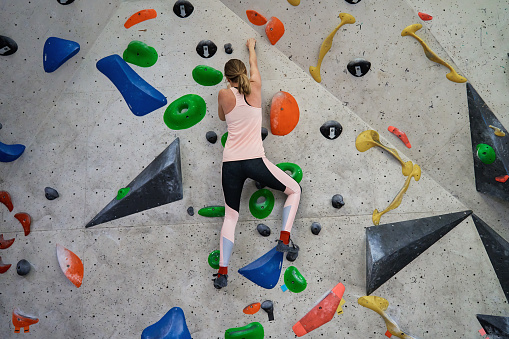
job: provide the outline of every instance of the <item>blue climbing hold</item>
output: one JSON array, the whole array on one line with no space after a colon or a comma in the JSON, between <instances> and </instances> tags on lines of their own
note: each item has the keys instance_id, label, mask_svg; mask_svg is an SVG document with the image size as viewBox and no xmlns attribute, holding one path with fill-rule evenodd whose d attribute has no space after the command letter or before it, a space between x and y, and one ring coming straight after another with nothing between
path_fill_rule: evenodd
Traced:
<instances>
[{"instance_id":1,"label":"blue climbing hold","mask_svg":"<svg viewBox=\"0 0 509 339\"><path fill-rule=\"evenodd\" d=\"M267 289L272 289L277 285L281 272L283 257L283 252L276 251L276 246L274 248L253 262L238 270L239 273L256 284Z\"/></svg>"},{"instance_id":2,"label":"blue climbing hold","mask_svg":"<svg viewBox=\"0 0 509 339\"><path fill-rule=\"evenodd\" d=\"M25 146L20 144L8 145L0 142L0 162L11 162L19 158L23 153L25 149Z\"/></svg>"},{"instance_id":3,"label":"blue climbing hold","mask_svg":"<svg viewBox=\"0 0 509 339\"><path fill-rule=\"evenodd\" d=\"M118 55L114 54L99 60L96 65L97 69L110 79L120 92L131 110L136 116L143 116L153 111L166 105L167 103L166 97L160 92L149 84L143 79Z\"/></svg>"},{"instance_id":4,"label":"blue climbing hold","mask_svg":"<svg viewBox=\"0 0 509 339\"><path fill-rule=\"evenodd\" d=\"M141 336L141 339L192 339L188 328L185 319L184 313L182 309L178 307L174 307L167 312L159 321L152 325L144 329Z\"/></svg>"},{"instance_id":5,"label":"blue climbing hold","mask_svg":"<svg viewBox=\"0 0 509 339\"><path fill-rule=\"evenodd\" d=\"M76 42L55 37L51 37L46 40L43 51L43 65L45 72L50 73L56 70L68 60L78 53L80 50L80 45Z\"/></svg>"}]
</instances>

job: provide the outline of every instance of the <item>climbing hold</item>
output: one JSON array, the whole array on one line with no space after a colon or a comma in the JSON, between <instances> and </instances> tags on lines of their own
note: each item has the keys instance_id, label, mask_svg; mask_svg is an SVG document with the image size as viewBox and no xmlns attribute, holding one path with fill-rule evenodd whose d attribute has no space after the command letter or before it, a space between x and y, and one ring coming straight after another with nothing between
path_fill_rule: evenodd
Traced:
<instances>
[{"instance_id":1,"label":"climbing hold","mask_svg":"<svg viewBox=\"0 0 509 339\"><path fill-rule=\"evenodd\" d=\"M19 158L23 153L25 149L25 145L18 144L8 145L0 142L0 162L11 162Z\"/></svg>"},{"instance_id":2,"label":"climbing hold","mask_svg":"<svg viewBox=\"0 0 509 339\"><path fill-rule=\"evenodd\" d=\"M343 299L341 299L340 303L337 310L336 311L337 314L339 315L344 313L343 308L342 310L342 306L347 302Z\"/></svg>"},{"instance_id":3,"label":"climbing hold","mask_svg":"<svg viewBox=\"0 0 509 339\"><path fill-rule=\"evenodd\" d=\"M203 65L199 65L194 68L192 72L192 76L195 81L199 84L205 86L212 86L216 85L222 81L223 75L221 71L217 70L212 67Z\"/></svg>"},{"instance_id":4,"label":"climbing hold","mask_svg":"<svg viewBox=\"0 0 509 339\"><path fill-rule=\"evenodd\" d=\"M336 33L343 25L347 24L351 24L355 23L355 18L351 15L347 13L339 13L339 17L341 20L340 24L328 35L322 43L319 53L318 63L316 67L312 66L309 67L309 71L315 81L319 83L321 82L321 76L320 74L321 64L325 56L330 49L332 45L333 39Z\"/></svg>"},{"instance_id":5,"label":"climbing hold","mask_svg":"<svg viewBox=\"0 0 509 339\"><path fill-rule=\"evenodd\" d=\"M168 311L160 320L144 329L141 336L141 339L192 339L188 327L186 323L185 316L183 310L179 307L174 307Z\"/></svg>"},{"instance_id":6,"label":"climbing hold","mask_svg":"<svg viewBox=\"0 0 509 339\"><path fill-rule=\"evenodd\" d=\"M371 64L370 62L362 58L356 58L348 63L347 68L349 72L353 75L357 77L361 77L368 73L369 69L370 71Z\"/></svg>"},{"instance_id":7,"label":"climbing hold","mask_svg":"<svg viewBox=\"0 0 509 339\"><path fill-rule=\"evenodd\" d=\"M153 9L146 9L139 11L134 14L125 22L124 27L127 29L139 23L147 20L156 18L157 16L157 12Z\"/></svg>"},{"instance_id":8,"label":"climbing hold","mask_svg":"<svg viewBox=\"0 0 509 339\"><path fill-rule=\"evenodd\" d=\"M210 40L203 40L198 43L196 50L199 55L204 58L209 58L213 56L216 52L217 50L217 46Z\"/></svg>"},{"instance_id":9,"label":"climbing hold","mask_svg":"<svg viewBox=\"0 0 509 339\"><path fill-rule=\"evenodd\" d=\"M171 103L165 111L163 118L165 123L170 129L177 130L187 129L197 124L205 117L206 111L206 104L204 100L201 96L194 94L187 94L177 99Z\"/></svg>"},{"instance_id":10,"label":"climbing hold","mask_svg":"<svg viewBox=\"0 0 509 339\"><path fill-rule=\"evenodd\" d=\"M300 4L300 0L288 0L289 3L294 6L298 6Z\"/></svg>"},{"instance_id":11,"label":"climbing hold","mask_svg":"<svg viewBox=\"0 0 509 339\"><path fill-rule=\"evenodd\" d=\"M228 134L228 132L227 132L223 134L221 138L221 143L224 149L227 140Z\"/></svg>"},{"instance_id":12,"label":"climbing hold","mask_svg":"<svg viewBox=\"0 0 509 339\"><path fill-rule=\"evenodd\" d=\"M266 300L261 304L261 308L268 314L268 320L273 322L274 318L273 312L274 310L273 302L270 300Z\"/></svg>"},{"instance_id":13,"label":"climbing hold","mask_svg":"<svg viewBox=\"0 0 509 339\"><path fill-rule=\"evenodd\" d=\"M295 266L291 266L286 269L286 270L284 274L284 280L285 284L289 290L295 293L299 293L305 290L307 286L307 282L306 280L298 270Z\"/></svg>"},{"instance_id":14,"label":"climbing hold","mask_svg":"<svg viewBox=\"0 0 509 339\"><path fill-rule=\"evenodd\" d=\"M53 200L59 197L59 193L54 189L50 187L45 187L45 197L49 200Z\"/></svg>"},{"instance_id":15,"label":"climbing hold","mask_svg":"<svg viewBox=\"0 0 509 339\"><path fill-rule=\"evenodd\" d=\"M480 144L476 145L477 155L481 161L485 164L492 164L496 159L496 155L494 149L489 145L485 144Z\"/></svg>"},{"instance_id":16,"label":"climbing hold","mask_svg":"<svg viewBox=\"0 0 509 339\"><path fill-rule=\"evenodd\" d=\"M225 215L225 207L223 206L208 206L210 207L205 207L200 209L198 212L199 215L206 217L224 217Z\"/></svg>"},{"instance_id":17,"label":"climbing hold","mask_svg":"<svg viewBox=\"0 0 509 339\"><path fill-rule=\"evenodd\" d=\"M9 193L5 191L0 191L0 202L6 206L8 208L9 212L12 212L13 208L13 206L11 198Z\"/></svg>"},{"instance_id":18,"label":"climbing hold","mask_svg":"<svg viewBox=\"0 0 509 339\"><path fill-rule=\"evenodd\" d=\"M272 134L281 136L289 134L296 126L299 121L299 107L294 97L289 92L280 91L275 94L272 99L270 116L271 128Z\"/></svg>"},{"instance_id":19,"label":"climbing hold","mask_svg":"<svg viewBox=\"0 0 509 339\"><path fill-rule=\"evenodd\" d=\"M351 4L356 4L360 2L362 0L344 0L347 2Z\"/></svg>"},{"instance_id":20,"label":"climbing hold","mask_svg":"<svg viewBox=\"0 0 509 339\"><path fill-rule=\"evenodd\" d=\"M173 7L173 11L177 16L181 18L185 18L189 17L192 13L194 9L194 7L189 1L185 0L179 0L177 1L176 1Z\"/></svg>"},{"instance_id":21,"label":"climbing hold","mask_svg":"<svg viewBox=\"0 0 509 339\"><path fill-rule=\"evenodd\" d=\"M122 199L129 193L130 189L129 187L125 187L127 188L123 188L119 189L116 198L116 200L120 200Z\"/></svg>"},{"instance_id":22,"label":"climbing hold","mask_svg":"<svg viewBox=\"0 0 509 339\"><path fill-rule=\"evenodd\" d=\"M504 176L499 176L495 178L496 181L504 183L509 179L509 175L502 175Z\"/></svg>"},{"instance_id":23,"label":"climbing hold","mask_svg":"<svg viewBox=\"0 0 509 339\"><path fill-rule=\"evenodd\" d=\"M238 273L242 275L256 284L266 289L272 289L277 285L281 272L283 257L283 252L278 252L275 247L265 254L251 263L238 270Z\"/></svg>"},{"instance_id":24,"label":"climbing hold","mask_svg":"<svg viewBox=\"0 0 509 339\"><path fill-rule=\"evenodd\" d=\"M503 132L500 128L490 125L488 127L493 129L496 136L503 137L505 136L505 132Z\"/></svg>"},{"instance_id":25,"label":"climbing hold","mask_svg":"<svg viewBox=\"0 0 509 339\"><path fill-rule=\"evenodd\" d=\"M290 173L291 178L295 180L298 183L300 183L303 177L303 173L301 167L293 163L285 162L284 163L280 163L276 165L279 168L284 171L289 171Z\"/></svg>"},{"instance_id":26,"label":"climbing hold","mask_svg":"<svg viewBox=\"0 0 509 339\"><path fill-rule=\"evenodd\" d=\"M262 325L258 322L253 322L245 326L236 328L231 328L225 331L225 339L264 339L264 329Z\"/></svg>"},{"instance_id":27,"label":"climbing hold","mask_svg":"<svg viewBox=\"0 0 509 339\"><path fill-rule=\"evenodd\" d=\"M207 141L213 144L215 144L217 140L217 134L213 131L209 131L206 133L206 137Z\"/></svg>"},{"instance_id":28,"label":"climbing hold","mask_svg":"<svg viewBox=\"0 0 509 339\"><path fill-rule=\"evenodd\" d=\"M119 90L131 111L137 116L143 116L166 105L167 101L165 96L149 84L136 73L119 55L114 54L99 60L96 64L97 69L105 75L115 86Z\"/></svg>"},{"instance_id":29,"label":"climbing hold","mask_svg":"<svg viewBox=\"0 0 509 339\"><path fill-rule=\"evenodd\" d=\"M31 229L30 230L31 224L31 218L29 214L27 213L16 213L14 216L21 224L23 227L25 236L26 236L30 233Z\"/></svg>"},{"instance_id":30,"label":"climbing hold","mask_svg":"<svg viewBox=\"0 0 509 339\"><path fill-rule=\"evenodd\" d=\"M220 250L215 250L211 252L208 257L208 262L210 266L214 269L219 269L219 268Z\"/></svg>"},{"instance_id":31,"label":"climbing hold","mask_svg":"<svg viewBox=\"0 0 509 339\"><path fill-rule=\"evenodd\" d=\"M10 264L4 264L0 256L0 274L2 274L6 272L12 265Z\"/></svg>"},{"instance_id":32,"label":"climbing hold","mask_svg":"<svg viewBox=\"0 0 509 339\"><path fill-rule=\"evenodd\" d=\"M334 208L339 209L345 205L342 195L338 194L336 194L332 197L331 201Z\"/></svg>"},{"instance_id":33,"label":"climbing hold","mask_svg":"<svg viewBox=\"0 0 509 339\"><path fill-rule=\"evenodd\" d=\"M264 127L261 128L261 133L262 141L266 139L265 138L268 136L268 130Z\"/></svg>"},{"instance_id":34,"label":"climbing hold","mask_svg":"<svg viewBox=\"0 0 509 339\"><path fill-rule=\"evenodd\" d=\"M25 276L26 275L30 272L31 266L29 262L27 260L23 259L19 261L16 266L17 274L21 276Z\"/></svg>"},{"instance_id":35,"label":"climbing hold","mask_svg":"<svg viewBox=\"0 0 509 339\"><path fill-rule=\"evenodd\" d=\"M58 261L61 269L67 278L78 288L81 286L83 278L84 273L84 269L83 264L80 258L76 254L59 244L56 245Z\"/></svg>"},{"instance_id":36,"label":"climbing hold","mask_svg":"<svg viewBox=\"0 0 509 339\"><path fill-rule=\"evenodd\" d=\"M399 129L392 126L388 126L388 131L392 133L398 137L406 146L407 148L411 148L411 145L405 133L399 130Z\"/></svg>"},{"instance_id":37,"label":"climbing hold","mask_svg":"<svg viewBox=\"0 0 509 339\"><path fill-rule=\"evenodd\" d=\"M23 328L23 333L29 333L29 326L35 324L39 322L39 319L35 317L23 314L22 314L20 310L16 309L14 309L12 315L12 322L14 326L14 333L20 333L20 329Z\"/></svg>"},{"instance_id":38,"label":"climbing hold","mask_svg":"<svg viewBox=\"0 0 509 339\"><path fill-rule=\"evenodd\" d=\"M225 53L229 54L232 54L233 52L232 44L231 43L227 43L224 45Z\"/></svg>"},{"instance_id":39,"label":"climbing hold","mask_svg":"<svg viewBox=\"0 0 509 339\"><path fill-rule=\"evenodd\" d=\"M265 25L267 23L267 19L264 16L257 12L253 10L246 10L246 14L249 21L253 24L259 26Z\"/></svg>"},{"instance_id":40,"label":"climbing hold","mask_svg":"<svg viewBox=\"0 0 509 339\"><path fill-rule=\"evenodd\" d=\"M261 304L258 302L254 303L253 303L247 306L243 309L243 313L252 315L253 314L257 313L260 310Z\"/></svg>"},{"instance_id":41,"label":"climbing hold","mask_svg":"<svg viewBox=\"0 0 509 339\"><path fill-rule=\"evenodd\" d=\"M120 200L113 198L111 202L92 219L85 227L89 227L136 213L176 201L181 200L183 196L182 176L179 138L176 138L170 145L147 166L132 182L127 185L131 190L129 194Z\"/></svg>"},{"instance_id":42,"label":"climbing hold","mask_svg":"<svg viewBox=\"0 0 509 339\"><path fill-rule=\"evenodd\" d=\"M342 127L340 123L336 121L332 120L326 122L320 127L320 131L322 135L326 138L330 140L333 140L340 136L342 132Z\"/></svg>"},{"instance_id":43,"label":"climbing hold","mask_svg":"<svg viewBox=\"0 0 509 339\"><path fill-rule=\"evenodd\" d=\"M342 283L338 283L334 288L301 319L292 327L295 334L300 337L308 333L330 321L333 317L339 305L344 293L345 289L344 285Z\"/></svg>"},{"instance_id":44,"label":"climbing hold","mask_svg":"<svg viewBox=\"0 0 509 339\"><path fill-rule=\"evenodd\" d=\"M251 197L249 201L249 207L251 214L255 217L259 219L263 219L269 216L273 209L275 200L273 193L267 189L262 189L255 192Z\"/></svg>"},{"instance_id":45,"label":"climbing hold","mask_svg":"<svg viewBox=\"0 0 509 339\"><path fill-rule=\"evenodd\" d=\"M151 67L157 62L158 58L158 54L156 50L152 47L140 41L133 40L129 43L123 54L123 60L132 64L142 67Z\"/></svg>"},{"instance_id":46,"label":"climbing hold","mask_svg":"<svg viewBox=\"0 0 509 339\"><path fill-rule=\"evenodd\" d=\"M311 230L312 234L317 235L320 233L321 229L321 224L317 222L313 222L311 226Z\"/></svg>"},{"instance_id":47,"label":"climbing hold","mask_svg":"<svg viewBox=\"0 0 509 339\"><path fill-rule=\"evenodd\" d=\"M414 33L422 28L422 24L414 24L408 26L402 31L401 36L412 36L420 43L424 50L425 56L430 60L436 63L438 63L448 68L450 71L446 76L448 80L458 83L463 83L467 81L467 79L460 75L447 63L436 55L419 36Z\"/></svg>"},{"instance_id":48,"label":"climbing hold","mask_svg":"<svg viewBox=\"0 0 509 339\"><path fill-rule=\"evenodd\" d=\"M490 337L486 337L486 339L492 338L493 339L500 338L498 339L509 338L509 317L497 316L490 315L476 314L477 319L485 331L485 334L481 335L490 335Z\"/></svg>"},{"instance_id":49,"label":"climbing hold","mask_svg":"<svg viewBox=\"0 0 509 339\"><path fill-rule=\"evenodd\" d=\"M57 0L58 3L62 5L68 5L74 2L76 0Z\"/></svg>"},{"instance_id":50,"label":"climbing hold","mask_svg":"<svg viewBox=\"0 0 509 339\"><path fill-rule=\"evenodd\" d=\"M50 73L55 71L68 60L78 53L80 50L80 45L76 42L55 37L51 37L46 40L44 45L43 54L43 65L45 72Z\"/></svg>"},{"instance_id":51,"label":"climbing hold","mask_svg":"<svg viewBox=\"0 0 509 339\"><path fill-rule=\"evenodd\" d=\"M285 29L283 23L276 17L271 17L268 22L265 28L265 32L268 38L272 45L275 45L283 35L285 31Z\"/></svg>"},{"instance_id":52,"label":"climbing hold","mask_svg":"<svg viewBox=\"0 0 509 339\"><path fill-rule=\"evenodd\" d=\"M0 249L5 249L9 248L14 242L15 240L15 238L9 239L10 240L5 240L3 234L0 234Z\"/></svg>"},{"instance_id":53,"label":"climbing hold","mask_svg":"<svg viewBox=\"0 0 509 339\"><path fill-rule=\"evenodd\" d=\"M191 205L190 207L188 207L187 211L188 215L193 216L194 216L194 209Z\"/></svg>"},{"instance_id":54,"label":"climbing hold","mask_svg":"<svg viewBox=\"0 0 509 339\"><path fill-rule=\"evenodd\" d=\"M424 21L428 21L432 20L433 17L430 15L422 12L418 12L418 16Z\"/></svg>"},{"instance_id":55,"label":"climbing hold","mask_svg":"<svg viewBox=\"0 0 509 339\"><path fill-rule=\"evenodd\" d=\"M267 225L263 224L258 224L257 226L257 230L259 233L261 235L265 237L269 236L271 234L271 230Z\"/></svg>"},{"instance_id":56,"label":"climbing hold","mask_svg":"<svg viewBox=\"0 0 509 339\"><path fill-rule=\"evenodd\" d=\"M12 39L8 37L0 35L0 55L5 56L11 55L15 53L18 49L18 46L16 42Z\"/></svg>"},{"instance_id":57,"label":"climbing hold","mask_svg":"<svg viewBox=\"0 0 509 339\"><path fill-rule=\"evenodd\" d=\"M0 129L2 129L2 124L0 122Z\"/></svg>"}]
</instances>

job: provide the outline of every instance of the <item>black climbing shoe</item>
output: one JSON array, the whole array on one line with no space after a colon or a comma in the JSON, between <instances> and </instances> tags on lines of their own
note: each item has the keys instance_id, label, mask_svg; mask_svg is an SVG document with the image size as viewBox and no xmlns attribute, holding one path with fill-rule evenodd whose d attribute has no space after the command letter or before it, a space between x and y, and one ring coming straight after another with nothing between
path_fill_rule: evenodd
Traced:
<instances>
[{"instance_id":1,"label":"black climbing shoe","mask_svg":"<svg viewBox=\"0 0 509 339\"><path fill-rule=\"evenodd\" d=\"M217 277L211 280L215 281L214 282L214 286L216 289L220 289L227 286L227 281L228 275L214 274L212 275Z\"/></svg>"},{"instance_id":2,"label":"black climbing shoe","mask_svg":"<svg viewBox=\"0 0 509 339\"><path fill-rule=\"evenodd\" d=\"M295 245L293 241L290 238L291 245L284 244L282 240L277 240L278 243L276 247L276 251L281 252L287 252L287 257L286 255L287 260L292 261L292 262L296 260L298 256L299 248L299 246Z\"/></svg>"}]
</instances>

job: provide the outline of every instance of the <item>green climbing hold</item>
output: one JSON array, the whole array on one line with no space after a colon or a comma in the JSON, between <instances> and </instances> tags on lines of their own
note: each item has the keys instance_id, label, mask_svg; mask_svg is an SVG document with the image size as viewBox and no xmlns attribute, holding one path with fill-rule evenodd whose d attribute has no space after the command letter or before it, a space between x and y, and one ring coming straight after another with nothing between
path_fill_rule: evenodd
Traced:
<instances>
[{"instance_id":1,"label":"green climbing hold","mask_svg":"<svg viewBox=\"0 0 509 339\"><path fill-rule=\"evenodd\" d=\"M291 266L286 269L286 270L284 274L284 281L287 288L291 291L295 293L299 293L305 290L307 286L307 282L306 280L296 267L292 266Z\"/></svg>"},{"instance_id":2,"label":"green climbing hold","mask_svg":"<svg viewBox=\"0 0 509 339\"><path fill-rule=\"evenodd\" d=\"M220 251L218 250L214 250L209 254L208 261L209 265L214 269L219 269L219 265Z\"/></svg>"},{"instance_id":3,"label":"green climbing hold","mask_svg":"<svg viewBox=\"0 0 509 339\"><path fill-rule=\"evenodd\" d=\"M129 193L130 189L129 187L125 187L127 188L123 188L119 189L117 195L116 200L121 200L123 198Z\"/></svg>"},{"instance_id":4,"label":"green climbing hold","mask_svg":"<svg viewBox=\"0 0 509 339\"><path fill-rule=\"evenodd\" d=\"M259 219L263 219L270 215L273 209L275 200L273 193L267 189L261 189L253 193L249 201L249 205L250 211L254 217ZM258 202L259 198L264 198L262 202Z\"/></svg>"},{"instance_id":5,"label":"green climbing hold","mask_svg":"<svg viewBox=\"0 0 509 339\"><path fill-rule=\"evenodd\" d=\"M223 78L221 71L215 69L209 66L199 65L194 68L192 72L193 79L199 84L205 86L213 86L221 82Z\"/></svg>"},{"instance_id":6,"label":"green climbing hold","mask_svg":"<svg viewBox=\"0 0 509 339\"><path fill-rule=\"evenodd\" d=\"M228 134L228 132L227 132L223 134L221 138L221 142L223 147L225 147L225 144L227 140Z\"/></svg>"},{"instance_id":7,"label":"green climbing hold","mask_svg":"<svg viewBox=\"0 0 509 339\"><path fill-rule=\"evenodd\" d=\"M127 62L134 64L141 67L151 67L157 62L158 58L158 54L156 50L152 47L140 41L131 41L126 49L123 54L123 59Z\"/></svg>"},{"instance_id":8,"label":"green climbing hold","mask_svg":"<svg viewBox=\"0 0 509 339\"><path fill-rule=\"evenodd\" d=\"M264 329L262 325L258 322L254 322L242 327L228 329L225 333L225 339L264 339Z\"/></svg>"},{"instance_id":9,"label":"green climbing hold","mask_svg":"<svg viewBox=\"0 0 509 339\"><path fill-rule=\"evenodd\" d=\"M175 100L169 105L164 114L164 122L170 129L177 130L190 128L200 122L204 117L206 113L206 104L204 100L201 96L194 94L187 94Z\"/></svg>"},{"instance_id":10,"label":"green climbing hold","mask_svg":"<svg viewBox=\"0 0 509 339\"><path fill-rule=\"evenodd\" d=\"M494 150L490 145L484 144L478 144L476 147L478 158L485 164L489 164L493 163L496 159L496 155Z\"/></svg>"},{"instance_id":11,"label":"green climbing hold","mask_svg":"<svg viewBox=\"0 0 509 339\"><path fill-rule=\"evenodd\" d=\"M290 171L290 176L298 183L300 183L303 177L303 173L301 167L293 163L283 162L285 163L280 163L275 166L279 167L281 170L286 171Z\"/></svg>"},{"instance_id":12,"label":"green climbing hold","mask_svg":"<svg viewBox=\"0 0 509 339\"><path fill-rule=\"evenodd\" d=\"M198 212L199 215L206 217L224 217L225 215L225 207L223 206L209 206L207 207L201 208Z\"/></svg>"}]
</instances>

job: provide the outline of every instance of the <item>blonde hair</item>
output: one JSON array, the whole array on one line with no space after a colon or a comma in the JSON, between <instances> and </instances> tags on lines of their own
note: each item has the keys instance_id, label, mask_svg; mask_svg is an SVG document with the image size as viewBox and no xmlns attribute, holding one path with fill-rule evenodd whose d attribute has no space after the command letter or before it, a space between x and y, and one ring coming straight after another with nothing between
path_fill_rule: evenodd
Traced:
<instances>
[{"instance_id":1,"label":"blonde hair","mask_svg":"<svg viewBox=\"0 0 509 339\"><path fill-rule=\"evenodd\" d=\"M231 59L224 65L224 74L230 81L234 82L238 82L239 86L238 85L238 90L240 94L249 95L251 91L250 81L247 75L247 70L245 64L241 60L235 59Z\"/></svg>"}]
</instances>

